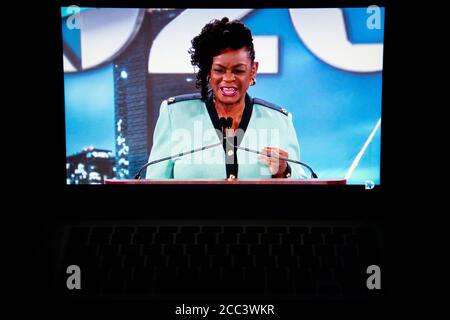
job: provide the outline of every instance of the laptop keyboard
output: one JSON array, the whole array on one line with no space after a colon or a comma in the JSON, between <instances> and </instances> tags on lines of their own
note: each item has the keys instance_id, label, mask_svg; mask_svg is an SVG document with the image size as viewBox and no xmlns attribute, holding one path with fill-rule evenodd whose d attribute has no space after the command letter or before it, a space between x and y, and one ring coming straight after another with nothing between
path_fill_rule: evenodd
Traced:
<instances>
[{"instance_id":1,"label":"laptop keyboard","mask_svg":"<svg viewBox=\"0 0 450 320\"><path fill-rule=\"evenodd\" d=\"M300 225L278 226L251 225L243 226L188 226L161 225L141 226L74 226L69 229L62 265L76 264L81 268L83 293L92 295L143 294L147 295L200 294L279 294L298 296L360 296L367 293L366 280L368 276L366 270L369 265L375 264L380 265L380 250L375 232L371 228L355 226L304 226ZM61 290L67 293L64 281L59 281Z\"/></svg>"}]
</instances>

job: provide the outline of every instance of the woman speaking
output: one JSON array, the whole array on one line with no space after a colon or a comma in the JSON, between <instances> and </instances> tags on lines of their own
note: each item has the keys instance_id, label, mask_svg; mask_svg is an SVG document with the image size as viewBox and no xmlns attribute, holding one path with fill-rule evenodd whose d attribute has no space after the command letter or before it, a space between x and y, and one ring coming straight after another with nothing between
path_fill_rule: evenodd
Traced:
<instances>
[{"instance_id":1,"label":"woman speaking","mask_svg":"<svg viewBox=\"0 0 450 320\"><path fill-rule=\"evenodd\" d=\"M266 101L251 97L247 92L249 86L255 85L258 68L251 31L239 20L230 21L225 17L220 20L215 20L205 25L198 36L194 37L190 51L192 65L197 69L196 84L201 92L171 97L163 101L160 108L160 113L155 129L149 162L175 155L179 155L147 167L146 179L217 179L300 178L306 177L301 165L293 163L289 164L282 158L288 158L299 161L300 157L299 146L291 116L286 110ZM197 152L190 153L191 149Z\"/></svg>"}]
</instances>

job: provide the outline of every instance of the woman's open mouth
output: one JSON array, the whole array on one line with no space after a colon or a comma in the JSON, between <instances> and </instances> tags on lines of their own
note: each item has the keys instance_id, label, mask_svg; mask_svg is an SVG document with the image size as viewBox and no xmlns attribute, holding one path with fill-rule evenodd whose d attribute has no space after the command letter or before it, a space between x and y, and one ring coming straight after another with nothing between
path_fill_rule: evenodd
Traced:
<instances>
[{"instance_id":1,"label":"woman's open mouth","mask_svg":"<svg viewBox=\"0 0 450 320\"><path fill-rule=\"evenodd\" d=\"M239 90L235 87L220 87L220 91L223 96L232 97L236 95L238 91Z\"/></svg>"}]
</instances>

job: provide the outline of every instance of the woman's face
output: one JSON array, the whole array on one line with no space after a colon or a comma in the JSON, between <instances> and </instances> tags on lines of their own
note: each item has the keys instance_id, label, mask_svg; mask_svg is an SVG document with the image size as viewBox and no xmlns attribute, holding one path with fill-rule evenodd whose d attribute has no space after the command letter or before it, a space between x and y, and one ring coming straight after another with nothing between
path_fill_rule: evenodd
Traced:
<instances>
[{"instance_id":1,"label":"woman's face","mask_svg":"<svg viewBox=\"0 0 450 320\"><path fill-rule=\"evenodd\" d=\"M251 63L247 49L245 47L237 50L229 49L222 50L221 53L213 58L212 65L210 72L210 79L209 83L213 91L217 101L225 105L234 105L244 100L246 92L253 78L255 78L258 66L258 62Z\"/></svg>"}]
</instances>

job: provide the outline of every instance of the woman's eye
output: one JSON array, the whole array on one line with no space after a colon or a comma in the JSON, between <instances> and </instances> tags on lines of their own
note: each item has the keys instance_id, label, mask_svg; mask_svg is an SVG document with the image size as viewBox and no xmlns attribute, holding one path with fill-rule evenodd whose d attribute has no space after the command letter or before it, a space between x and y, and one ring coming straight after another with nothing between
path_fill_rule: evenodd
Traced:
<instances>
[{"instance_id":1,"label":"woman's eye","mask_svg":"<svg viewBox=\"0 0 450 320\"><path fill-rule=\"evenodd\" d=\"M214 69L214 71L219 73L223 73L223 70L221 69Z\"/></svg>"},{"instance_id":2,"label":"woman's eye","mask_svg":"<svg viewBox=\"0 0 450 320\"><path fill-rule=\"evenodd\" d=\"M239 74L241 74L245 72L244 70L236 70L235 72Z\"/></svg>"}]
</instances>

